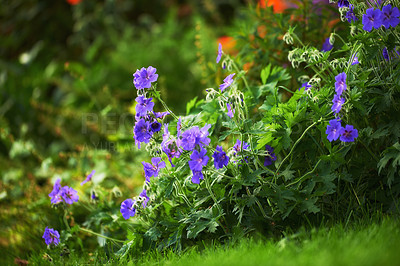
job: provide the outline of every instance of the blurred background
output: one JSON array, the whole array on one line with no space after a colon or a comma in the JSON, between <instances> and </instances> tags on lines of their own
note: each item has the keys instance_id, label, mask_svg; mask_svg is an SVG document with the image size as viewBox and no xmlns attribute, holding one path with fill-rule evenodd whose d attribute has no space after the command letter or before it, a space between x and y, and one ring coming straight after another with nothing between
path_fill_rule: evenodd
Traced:
<instances>
[{"instance_id":1,"label":"blurred background","mask_svg":"<svg viewBox=\"0 0 400 266\"><path fill-rule=\"evenodd\" d=\"M141 161L146 157L134 145L132 129L134 122L134 100L136 96L132 75L139 67L155 66L159 75L158 87L164 100L177 114L185 114L186 102L197 96L202 96L206 87L215 86L215 60L219 37L224 35L241 8L246 5L246 1L232 0L211 1L169 0L56 0L52 1L34 0L2 0L0 6L0 218L0 253L18 256L45 244L40 238L46 225L56 227L61 224L60 213L51 208L48 195L56 178L62 178L62 185L72 186L81 194L90 193L88 189L78 184L95 168L94 188L101 183L103 188L116 192L115 197L131 197L140 192L143 181ZM74 210L76 220L85 210ZM117 207L122 199L115 199Z\"/></svg>"}]
</instances>

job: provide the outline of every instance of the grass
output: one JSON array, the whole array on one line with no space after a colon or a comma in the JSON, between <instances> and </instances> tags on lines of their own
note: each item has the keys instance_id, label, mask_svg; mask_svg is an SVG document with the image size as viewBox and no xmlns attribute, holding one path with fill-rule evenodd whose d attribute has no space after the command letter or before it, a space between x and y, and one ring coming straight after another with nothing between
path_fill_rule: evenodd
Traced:
<instances>
[{"instance_id":1,"label":"grass","mask_svg":"<svg viewBox=\"0 0 400 266\"><path fill-rule=\"evenodd\" d=\"M128 261L119 261L115 259L108 260L103 250L97 252L93 254L72 254L68 257L52 256L54 263L71 265L86 264L99 264L146 265L205 265L209 266L238 265L333 265L399 265L400 259L400 253L397 249L400 245L400 222L392 218L386 218L381 222L367 225L366 222L354 224L350 226L338 225L331 228L314 229L309 231L303 229L296 233L290 234L278 241L257 241L246 239L242 240L239 244L227 246L211 246L199 253L195 247L179 255L169 251L164 254L158 252L148 252L143 255L132 254ZM44 264L49 263L43 257L44 252L32 256L28 261L33 264Z\"/></svg>"}]
</instances>

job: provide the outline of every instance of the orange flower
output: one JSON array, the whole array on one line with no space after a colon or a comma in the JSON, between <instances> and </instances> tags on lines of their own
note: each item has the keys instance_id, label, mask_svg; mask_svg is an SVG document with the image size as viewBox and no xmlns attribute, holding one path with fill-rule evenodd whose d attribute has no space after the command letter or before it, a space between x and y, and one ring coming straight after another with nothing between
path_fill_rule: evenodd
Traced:
<instances>
[{"instance_id":1,"label":"orange flower","mask_svg":"<svg viewBox=\"0 0 400 266\"><path fill-rule=\"evenodd\" d=\"M273 12L276 13L282 13L288 8L293 7L293 5L287 0L259 0L258 4L260 8L264 8L268 7L273 6Z\"/></svg>"},{"instance_id":2,"label":"orange flower","mask_svg":"<svg viewBox=\"0 0 400 266\"><path fill-rule=\"evenodd\" d=\"M236 53L237 52L235 48L236 44L236 40L232 37L227 36L223 36L218 38L218 43L221 43L222 47L222 50L227 53L232 54Z\"/></svg>"},{"instance_id":3,"label":"orange flower","mask_svg":"<svg viewBox=\"0 0 400 266\"><path fill-rule=\"evenodd\" d=\"M71 5L75 5L79 4L82 0L67 0L67 2Z\"/></svg>"}]
</instances>

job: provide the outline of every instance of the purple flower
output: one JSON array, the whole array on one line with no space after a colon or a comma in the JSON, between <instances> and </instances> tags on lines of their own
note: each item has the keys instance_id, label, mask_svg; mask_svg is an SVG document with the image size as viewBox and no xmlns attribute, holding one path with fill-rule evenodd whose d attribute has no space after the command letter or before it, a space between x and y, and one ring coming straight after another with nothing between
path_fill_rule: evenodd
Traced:
<instances>
[{"instance_id":1,"label":"purple flower","mask_svg":"<svg viewBox=\"0 0 400 266\"><path fill-rule=\"evenodd\" d=\"M335 83L335 90L336 92L339 96L342 95L343 91L345 91L347 89L346 80L347 76L345 72L343 72L339 74L335 77L336 82Z\"/></svg>"},{"instance_id":2,"label":"purple flower","mask_svg":"<svg viewBox=\"0 0 400 266\"><path fill-rule=\"evenodd\" d=\"M136 141L141 142L149 143L150 140L152 136L152 132L151 130L150 123L144 119L143 118L136 122L136 123L134 127L134 137Z\"/></svg>"},{"instance_id":3,"label":"purple flower","mask_svg":"<svg viewBox=\"0 0 400 266\"><path fill-rule=\"evenodd\" d=\"M155 74L156 70L156 68L149 66L147 69L143 67L139 70L138 70L133 74L134 78L133 82L135 86L138 90L151 87L151 83L157 81L158 75L159 74Z\"/></svg>"},{"instance_id":4,"label":"purple flower","mask_svg":"<svg viewBox=\"0 0 400 266\"><path fill-rule=\"evenodd\" d=\"M203 148L200 151L194 150L190 158L191 159L188 163L190 168L193 172L202 170L203 166L207 165L209 158L206 154L207 151Z\"/></svg>"},{"instance_id":5,"label":"purple flower","mask_svg":"<svg viewBox=\"0 0 400 266\"><path fill-rule=\"evenodd\" d=\"M136 115L138 115L140 117L144 116L148 113L146 112L151 112L153 111L154 103L152 100L154 98L146 98L143 96L138 96L135 100L137 103L136 108L135 106L136 111Z\"/></svg>"},{"instance_id":6,"label":"purple flower","mask_svg":"<svg viewBox=\"0 0 400 266\"><path fill-rule=\"evenodd\" d=\"M349 7L349 1L345 0L339 0L338 3L338 8L347 7Z\"/></svg>"},{"instance_id":7,"label":"purple flower","mask_svg":"<svg viewBox=\"0 0 400 266\"><path fill-rule=\"evenodd\" d=\"M390 26L395 27L399 24L400 20L399 19L400 13L398 8L397 7L393 7L389 4L382 8L382 24L387 30Z\"/></svg>"},{"instance_id":8,"label":"purple flower","mask_svg":"<svg viewBox=\"0 0 400 266\"><path fill-rule=\"evenodd\" d=\"M200 179L204 179L203 173L200 171L192 171L193 174L192 178L192 182L196 184L199 184L200 183Z\"/></svg>"},{"instance_id":9,"label":"purple flower","mask_svg":"<svg viewBox=\"0 0 400 266\"><path fill-rule=\"evenodd\" d=\"M227 104L227 108L228 110L227 115L231 118L235 117L234 116L235 111L228 102Z\"/></svg>"},{"instance_id":10,"label":"purple flower","mask_svg":"<svg viewBox=\"0 0 400 266\"><path fill-rule=\"evenodd\" d=\"M250 145L247 143L243 141L243 146L242 143L238 138L237 140L233 147L234 153L235 156L237 153L243 151L241 150L246 150Z\"/></svg>"},{"instance_id":11,"label":"purple flower","mask_svg":"<svg viewBox=\"0 0 400 266\"><path fill-rule=\"evenodd\" d=\"M268 154L265 158L264 162L264 166L268 166L272 164L273 161L276 161L277 158L274 152L274 150L271 146L267 145L265 145L265 148Z\"/></svg>"},{"instance_id":12,"label":"purple flower","mask_svg":"<svg viewBox=\"0 0 400 266\"><path fill-rule=\"evenodd\" d=\"M53 245L58 245L60 241L60 236L58 231L51 228L46 227L43 235L42 238L44 238L46 245L55 244Z\"/></svg>"},{"instance_id":13,"label":"purple flower","mask_svg":"<svg viewBox=\"0 0 400 266\"><path fill-rule=\"evenodd\" d=\"M222 47L221 43L219 43L218 48L218 54L216 60L217 65L220 61L222 56L223 50L222 52Z\"/></svg>"},{"instance_id":14,"label":"purple flower","mask_svg":"<svg viewBox=\"0 0 400 266\"><path fill-rule=\"evenodd\" d=\"M156 121L152 122L150 125L150 129L152 132L156 132L160 131L162 126L161 123L160 123Z\"/></svg>"},{"instance_id":15,"label":"purple flower","mask_svg":"<svg viewBox=\"0 0 400 266\"><path fill-rule=\"evenodd\" d=\"M236 74L234 73L229 75L224 79L224 83L219 86L221 87L219 87L222 93L226 88L227 88L232 85L233 81L232 77Z\"/></svg>"},{"instance_id":16,"label":"purple flower","mask_svg":"<svg viewBox=\"0 0 400 266\"><path fill-rule=\"evenodd\" d=\"M160 157L153 157L151 160L152 164L148 163L143 161L142 164L144 168L146 180L148 182L150 182L150 177L155 176L153 177L158 177L159 172L161 168L165 168L166 166L165 162L163 160L162 162Z\"/></svg>"},{"instance_id":17,"label":"purple flower","mask_svg":"<svg viewBox=\"0 0 400 266\"><path fill-rule=\"evenodd\" d=\"M177 129L178 139L172 139L170 138L170 134L168 130L168 124L165 125L164 128L163 140L161 144L162 151L167 155L172 167L175 167L173 163L172 162L172 158L179 158L181 154L182 150L180 147L180 141L179 137L180 133L180 118L178 122Z\"/></svg>"},{"instance_id":18,"label":"purple flower","mask_svg":"<svg viewBox=\"0 0 400 266\"><path fill-rule=\"evenodd\" d=\"M346 125L345 128L341 128L340 133L340 140L344 142L353 142L355 138L359 137L358 136L358 130L352 127L354 126L350 125Z\"/></svg>"},{"instance_id":19,"label":"purple flower","mask_svg":"<svg viewBox=\"0 0 400 266\"><path fill-rule=\"evenodd\" d=\"M378 29L381 25L382 27L382 20L383 18L381 10L377 9L370 8L366 10L366 14L364 14L362 18L363 28L366 31L370 32L372 29L373 28Z\"/></svg>"},{"instance_id":20,"label":"purple flower","mask_svg":"<svg viewBox=\"0 0 400 266\"><path fill-rule=\"evenodd\" d=\"M136 210L134 207L135 201L131 199L127 199L121 203L121 206L120 211L122 215L125 220L129 219L129 218L134 216L136 212Z\"/></svg>"},{"instance_id":21,"label":"purple flower","mask_svg":"<svg viewBox=\"0 0 400 266\"><path fill-rule=\"evenodd\" d=\"M330 38L328 38L330 37L326 38L324 43L323 43L321 51L324 52L326 52L332 50L333 46L329 41Z\"/></svg>"},{"instance_id":22,"label":"purple flower","mask_svg":"<svg viewBox=\"0 0 400 266\"><path fill-rule=\"evenodd\" d=\"M216 149L216 150L212 156L214 159L214 167L217 169L223 168L225 166L229 163L229 158L223 150L221 146L217 146Z\"/></svg>"},{"instance_id":23,"label":"purple flower","mask_svg":"<svg viewBox=\"0 0 400 266\"><path fill-rule=\"evenodd\" d=\"M358 19L355 15L354 10L354 6L351 4L350 3L349 10L347 12L345 17L346 17L349 23L351 23L352 19L355 23L355 21L358 21Z\"/></svg>"},{"instance_id":24,"label":"purple flower","mask_svg":"<svg viewBox=\"0 0 400 266\"><path fill-rule=\"evenodd\" d=\"M307 82L303 83L302 83L301 87L297 90L301 90L304 86L305 90L306 91L311 88L312 88L312 85L311 85Z\"/></svg>"},{"instance_id":25,"label":"purple flower","mask_svg":"<svg viewBox=\"0 0 400 266\"><path fill-rule=\"evenodd\" d=\"M170 114L170 113L166 111L167 112L153 112L156 119L161 119L161 120L165 118L166 116Z\"/></svg>"},{"instance_id":26,"label":"purple flower","mask_svg":"<svg viewBox=\"0 0 400 266\"><path fill-rule=\"evenodd\" d=\"M331 109L335 114L339 113L341 109L343 104L345 103L345 99L339 95L335 94L333 100L332 99L333 104L331 108Z\"/></svg>"},{"instance_id":27,"label":"purple flower","mask_svg":"<svg viewBox=\"0 0 400 266\"><path fill-rule=\"evenodd\" d=\"M143 208L146 208L148 202L150 198L147 195L147 193L145 189L143 189L141 193L140 192L139 197L143 198L143 200L142 204Z\"/></svg>"},{"instance_id":28,"label":"purple flower","mask_svg":"<svg viewBox=\"0 0 400 266\"><path fill-rule=\"evenodd\" d=\"M89 175L88 175L84 181L82 181L80 185L82 186L84 184L90 181L91 181L92 177L95 173L97 171L93 170L92 171Z\"/></svg>"},{"instance_id":29,"label":"purple flower","mask_svg":"<svg viewBox=\"0 0 400 266\"><path fill-rule=\"evenodd\" d=\"M388 51L386 47L384 47L382 51L382 54L385 60L388 61L389 61L390 57L389 56Z\"/></svg>"},{"instance_id":30,"label":"purple flower","mask_svg":"<svg viewBox=\"0 0 400 266\"><path fill-rule=\"evenodd\" d=\"M350 63L351 61L351 65L354 65L359 64L358 57L357 58L357 53L355 54L353 54L349 62Z\"/></svg>"},{"instance_id":31,"label":"purple flower","mask_svg":"<svg viewBox=\"0 0 400 266\"><path fill-rule=\"evenodd\" d=\"M77 195L77 191L68 186L64 186L61 190L61 195L64 200L67 204L73 204L73 202L77 202L79 200L79 196Z\"/></svg>"},{"instance_id":32,"label":"purple flower","mask_svg":"<svg viewBox=\"0 0 400 266\"><path fill-rule=\"evenodd\" d=\"M202 128L200 129L196 126L189 129L182 133L181 144L180 142L181 146L184 150L191 151L198 145L201 147L208 146L211 140L208 137L209 133L208 130L211 126L211 124L207 124Z\"/></svg>"},{"instance_id":33,"label":"purple flower","mask_svg":"<svg viewBox=\"0 0 400 266\"><path fill-rule=\"evenodd\" d=\"M328 135L327 138L331 143L333 140L337 140L339 138L341 129L342 129L341 123L339 120L335 119L329 121L329 125L327 126L326 133Z\"/></svg>"},{"instance_id":34,"label":"purple flower","mask_svg":"<svg viewBox=\"0 0 400 266\"><path fill-rule=\"evenodd\" d=\"M62 201L61 192L60 194L61 188L61 179L57 179L53 187L53 189L51 193L47 195L51 198L51 203L53 204L57 204L61 202Z\"/></svg>"}]
</instances>

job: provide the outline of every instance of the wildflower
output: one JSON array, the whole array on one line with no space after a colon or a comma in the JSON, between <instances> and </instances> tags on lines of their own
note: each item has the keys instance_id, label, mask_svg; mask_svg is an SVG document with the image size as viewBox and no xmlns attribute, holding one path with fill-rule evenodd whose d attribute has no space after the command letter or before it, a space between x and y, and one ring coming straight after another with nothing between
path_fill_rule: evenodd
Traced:
<instances>
[{"instance_id":1,"label":"wildflower","mask_svg":"<svg viewBox=\"0 0 400 266\"><path fill-rule=\"evenodd\" d=\"M151 112L153 111L154 103L152 100L154 98L146 98L143 96L138 96L135 100L137 103L136 108L135 106L136 114L140 117L144 116L148 113L146 112Z\"/></svg>"},{"instance_id":2,"label":"wildflower","mask_svg":"<svg viewBox=\"0 0 400 266\"><path fill-rule=\"evenodd\" d=\"M349 7L349 1L345 0L339 0L338 3L338 8Z\"/></svg>"},{"instance_id":3,"label":"wildflower","mask_svg":"<svg viewBox=\"0 0 400 266\"><path fill-rule=\"evenodd\" d=\"M159 172L161 168L165 168L166 166L165 162L163 160L162 162L160 157L153 157L151 160L152 164L148 163L143 161L142 164L144 168L146 180L148 182L150 182L150 177L155 176L153 177L158 177Z\"/></svg>"},{"instance_id":4,"label":"wildflower","mask_svg":"<svg viewBox=\"0 0 400 266\"><path fill-rule=\"evenodd\" d=\"M134 76L134 80L133 82L135 86L138 90L151 87L151 83L157 81L158 75L159 74L155 74L156 70L156 68L150 66L147 68L142 67L141 69L136 71L133 75Z\"/></svg>"},{"instance_id":5,"label":"wildflower","mask_svg":"<svg viewBox=\"0 0 400 266\"><path fill-rule=\"evenodd\" d=\"M214 159L214 167L217 169L223 168L225 166L229 163L229 158L223 150L221 146L217 146L216 149L216 150L212 156Z\"/></svg>"},{"instance_id":6,"label":"wildflower","mask_svg":"<svg viewBox=\"0 0 400 266\"><path fill-rule=\"evenodd\" d=\"M60 236L58 231L51 228L46 227L43 235L42 238L44 238L46 245L55 244L53 245L58 245L60 241Z\"/></svg>"},{"instance_id":7,"label":"wildflower","mask_svg":"<svg viewBox=\"0 0 400 266\"><path fill-rule=\"evenodd\" d=\"M376 9L370 8L366 10L366 14L364 14L362 18L363 28L366 31L370 32L372 29L373 28L378 29L382 24L382 12L378 9Z\"/></svg>"},{"instance_id":8,"label":"wildflower","mask_svg":"<svg viewBox=\"0 0 400 266\"><path fill-rule=\"evenodd\" d=\"M265 158L264 162L264 166L268 166L272 164L273 161L276 161L277 158L274 152L274 150L271 146L267 145L265 145L265 148L268 154Z\"/></svg>"},{"instance_id":9,"label":"wildflower","mask_svg":"<svg viewBox=\"0 0 400 266\"><path fill-rule=\"evenodd\" d=\"M136 209L134 208L136 201L135 201L131 199L127 199L121 203L120 211L122 215L125 220L129 219L129 218L134 216L136 212Z\"/></svg>"},{"instance_id":10,"label":"wildflower","mask_svg":"<svg viewBox=\"0 0 400 266\"><path fill-rule=\"evenodd\" d=\"M86 178L84 181L82 181L80 185L82 186L84 184L90 181L91 181L92 177L95 173L97 171L93 170Z\"/></svg>"},{"instance_id":11,"label":"wildflower","mask_svg":"<svg viewBox=\"0 0 400 266\"><path fill-rule=\"evenodd\" d=\"M346 125L345 128L341 128L340 133L340 140L344 142L353 142L355 138L359 137L358 136L358 130L352 127L354 126L350 125Z\"/></svg>"},{"instance_id":12,"label":"wildflower","mask_svg":"<svg viewBox=\"0 0 400 266\"><path fill-rule=\"evenodd\" d=\"M61 185L61 179L57 179L54 185L53 184L53 189L51 193L47 195L51 198L51 203L53 204L57 204L61 202L62 200L61 193L60 195Z\"/></svg>"},{"instance_id":13,"label":"wildflower","mask_svg":"<svg viewBox=\"0 0 400 266\"><path fill-rule=\"evenodd\" d=\"M307 82L303 83L302 83L301 87L297 90L302 90L300 89L305 88L305 92L306 91L311 88L312 88L312 85Z\"/></svg>"},{"instance_id":14,"label":"wildflower","mask_svg":"<svg viewBox=\"0 0 400 266\"><path fill-rule=\"evenodd\" d=\"M327 138L331 143L333 140L337 140L339 138L341 129L342 129L341 123L339 120L335 119L329 121L329 125L327 126L326 133L328 135Z\"/></svg>"},{"instance_id":15,"label":"wildflower","mask_svg":"<svg viewBox=\"0 0 400 266\"><path fill-rule=\"evenodd\" d=\"M179 158L182 151L180 147L180 138L179 140L180 132L180 117L178 123L177 136L178 136L176 140L174 139L170 139L170 134L168 130L168 124L165 125L164 128L163 140L161 144L161 148L163 152L167 155L172 167L174 167L174 165L172 162L172 158Z\"/></svg>"},{"instance_id":16,"label":"wildflower","mask_svg":"<svg viewBox=\"0 0 400 266\"><path fill-rule=\"evenodd\" d=\"M386 47L384 47L382 51L382 54L385 60L388 61L389 61L390 57L389 56L388 51Z\"/></svg>"},{"instance_id":17,"label":"wildflower","mask_svg":"<svg viewBox=\"0 0 400 266\"><path fill-rule=\"evenodd\" d=\"M150 129L152 132L156 132L160 131L162 126L161 123L160 123L156 121L152 122L150 125Z\"/></svg>"},{"instance_id":18,"label":"wildflower","mask_svg":"<svg viewBox=\"0 0 400 266\"><path fill-rule=\"evenodd\" d=\"M168 112L153 112L154 115L156 119L161 119L161 120L165 118L165 117L171 113Z\"/></svg>"},{"instance_id":19,"label":"wildflower","mask_svg":"<svg viewBox=\"0 0 400 266\"><path fill-rule=\"evenodd\" d=\"M250 145L244 141L243 140L243 144L238 138L237 140L233 147L234 153L235 156L237 153L243 151L241 150L246 150Z\"/></svg>"},{"instance_id":20,"label":"wildflower","mask_svg":"<svg viewBox=\"0 0 400 266\"><path fill-rule=\"evenodd\" d=\"M233 81L232 77L236 74L234 73L229 75L224 79L224 83L219 86L221 87L219 87L222 93L226 88L227 88L232 85Z\"/></svg>"},{"instance_id":21,"label":"wildflower","mask_svg":"<svg viewBox=\"0 0 400 266\"><path fill-rule=\"evenodd\" d=\"M207 151L203 148L200 151L194 150L190 158L191 159L189 162L189 166L192 171L201 171L203 167L203 166L207 165L209 158L206 154Z\"/></svg>"},{"instance_id":22,"label":"wildflower","mask_svg":"<svg viewBox=\"0 0 400 266\"><path fill-rule=\"evenodd\" d=\"M347 12L345 16L346 19L347 17L348 22L351 23L351 21L355 21L354 22L358 21L358 19L355 15L354 11L354 7L351 3L349 6L349 10Z\"/></svg>"},{"instance_id":23,"label":"wildflower","mask_svg":"<svg viewBox=\"0 0 400 266\"><path fill-rule=\"evenodd\" d=\"M234 116L235 111L228 102L227 104L227 108L228 110L227 115L231 118L235 117Z\"/></svg>"},{"instance_id":24,"label":"wildflower","mask_svg":"<svg viewBox=\"0 0 400 266\"><path fill-rule=\"evenodd\" d=\"M185 150L191 151L198 145L201 147L208 146L211 140L208 137L209 133L208 130L211 126L210 124L206 124L203 128L200 129L196 126L189 129L182 133L182 137L180 143L182 148Z\"/></svg>"},{"instance_id":25,"label":"wildflower","mask_svg":"<svg viewBox=\"0 0 400 266\"><path fill-rule=\"evenodd\" d=\"M333 100L332 99L333 104L331 108L331 109L335 114L339 113L345 101L345 99L339 95L335 94Z\"/></svg>"},{"instance_id":26,"label":"wildflower","mask_svg":"<svg viewBox=\"0 0 400 266\"><path fill-rule=\"evenodd\" d=\"M79 196L77 195L77 191L70 187L66 186L64 186L61 190L61 195L65 202L65 203L69 204L73 204L73 202L77 202L79 200Z\"/></svg>"},{"instance_id":27,"label":"wildflower","mask_svg":"<svg viewBox=\"0 0 400 266\"><path fill-rule=\"evenodd\" d=\"M223 50L222 52L222 47L221 43L219 43L218 48L218 54L216 60L217 65L220 61L222 56Z\"/></svg>"},{"instance_id":28,"label":"wildflower","mask_svg":"<svg viewBox=\"0 0 400 266\"><path fill-rule=\"evenodd\" d=\"M134 127L134 136L135 140L139 142L143 142L148 143L150 140L152 136L152 132L150 127L150 123L144 119L143 118L136 122L136 123Z\"/></svg>"},{"instance_id":29,"label":"wildflower","mask_svg":"<svg viewBox=\"0 0 400 266\"><path fill-rule=\"evenodd\" d=\"M325 41L322 46L321 52L326 52L332 50L333 46L330 42L329 39L330 39L329 37L325 39Z\"/></svg>"},{"instance_id":30,"label":"wildflower","mask_svg":"<svg viewBox=\"0 0 400 266\"><path fill-rule=\"evenodd\" d=\"M67 2L71 5L75 5L79 4L82 0L67 0Z\"/></svg>"},{"instance_id":31,"label":"wildflower","mask_svg":"<svg viewBox=\"0 0 400 266\"><path fill-rule=\"evenodd\" d=\"M353 55L350 60L349 63L351 62L351 65L354 65L359 64L357 53L353 54Z\"/></svg>"},{"instance_id":32,"label":"wildflower","mask_svg":"<svg viewBox=\"0 0 400 266\"><path fill-rule=\"evenodd\" d=\"M382 24L387 30L390 26L395 27L399 24L400 20L399 19L400 13L398 8L397 7L393 7L389 4L382 8Z\"/></svg>"},{"instance_id":33,"label":"wildflower","mask_svg":"<svg viewBox=\"0 0 400 266\"><path fill-rule=\"evenodd\" d=\"M339 96L342 95L343 91L345 91L347 89L346 80L347 76L345 72L343 72L339 74L335 77L336 82L335 83L335 90L336 92Z\"/></svg>"},{"instance_id":34,"label":"wildflower","mask_svg":"<svg viewBox=\"0 0 400 266\"><path fill-rule=\"evenodd\" d=\"M200 171L192 171L193 175L192 178L192 182L196 184L199 184L201 179L204 179L203 173Z\"/></svg>"},{"instance_id":35,"label":"wildflower","mask_svg":"<svg viewBox=\"0 0 400 266\"><path fill-rule=\"evenodd\" d=\"M143 208L146 208L147 204L150 199L147 195L147 193L145 189L143 189L141 193L139 194L139 198L140 196L143 200L142 204Z\"/></svg>"}]
</instances>

